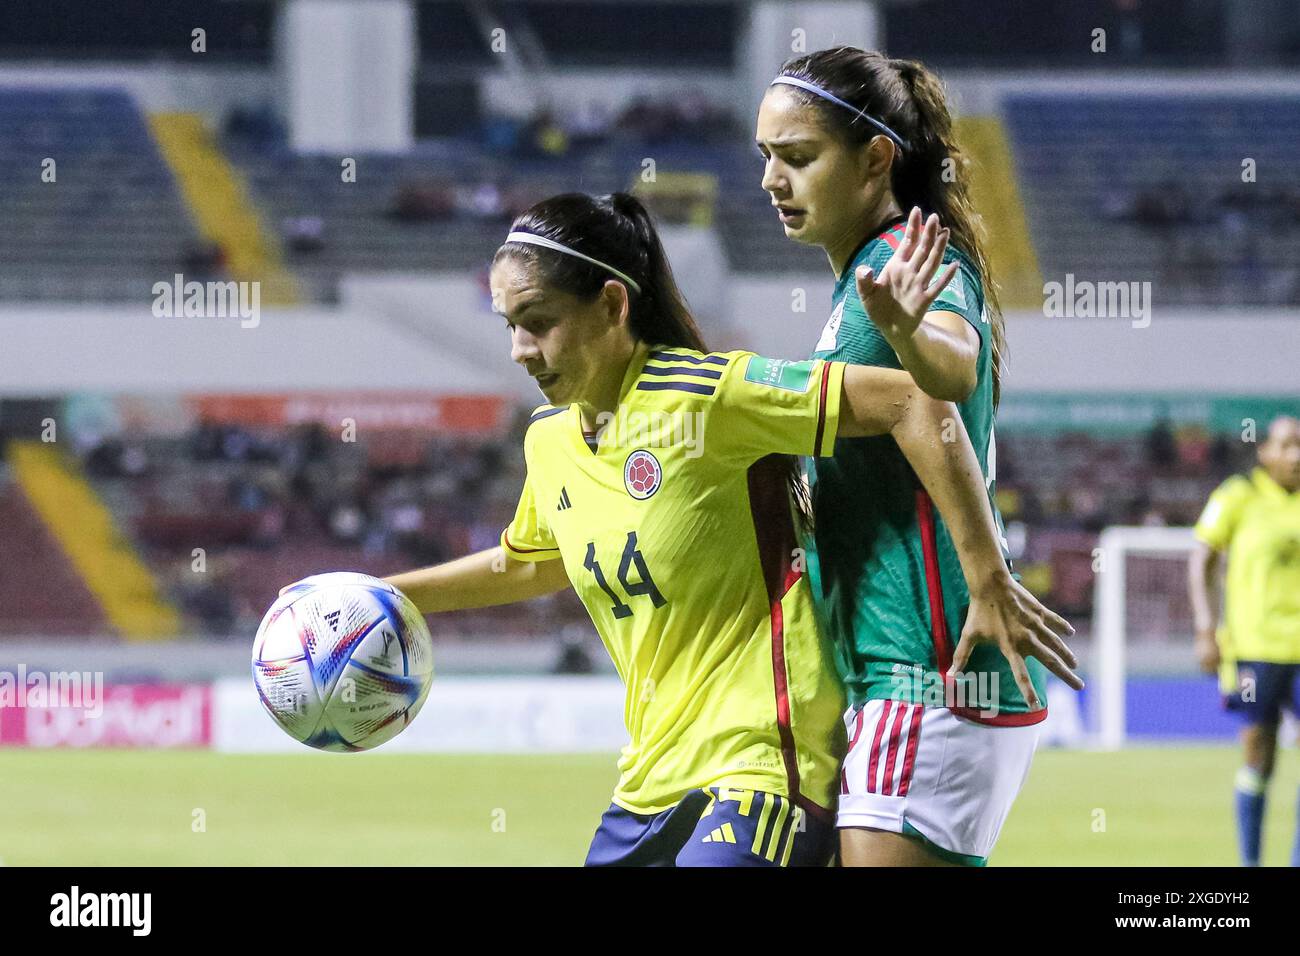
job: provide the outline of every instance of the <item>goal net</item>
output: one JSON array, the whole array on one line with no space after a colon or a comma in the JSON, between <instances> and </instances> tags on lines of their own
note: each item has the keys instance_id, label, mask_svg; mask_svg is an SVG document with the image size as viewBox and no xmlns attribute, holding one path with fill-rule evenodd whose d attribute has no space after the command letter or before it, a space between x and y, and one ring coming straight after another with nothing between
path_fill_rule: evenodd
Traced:
<instances>
[{"instance_id":1,"label":"goal net","mask_svg":"<svg viewBox=\"0 0 1300 956\"><path fill-rule=\"evenodd\" d=\"M1196 668L1193 644L1194 625L1187 583L1187 567L1195 542L1191 528L1114 526L1103 530L1093 564L1098 576L1094 596L1094 631L1089 716L1095 744L1105 749L1120 749L1128 734L1127 686L1133 673L1192 674Z\"/></svg>"}]
</instances>

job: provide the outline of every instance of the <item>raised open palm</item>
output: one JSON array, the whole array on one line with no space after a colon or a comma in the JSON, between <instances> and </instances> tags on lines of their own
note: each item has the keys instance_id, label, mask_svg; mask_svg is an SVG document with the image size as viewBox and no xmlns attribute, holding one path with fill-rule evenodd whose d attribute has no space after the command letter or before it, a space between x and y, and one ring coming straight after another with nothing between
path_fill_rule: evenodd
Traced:
<instances>
[{"instance_id":1,"label":"raised open palm","mask_svg":"<svg viewBox=\"0 0 1300 956\"><path fill-rule=\"evenodd\" d=\"M958 263L953 262L935 279L935 274L942 262L950 233L948 229L940 229L937 215L932 215L922 224L921 210L915 206L910 213L904 236L893 256L878 276L870 266L859 267L855 275L859 295L868 316L888 341L909 338L916 330L931 305L957 272Z\"/></svg>"}]
</instances>

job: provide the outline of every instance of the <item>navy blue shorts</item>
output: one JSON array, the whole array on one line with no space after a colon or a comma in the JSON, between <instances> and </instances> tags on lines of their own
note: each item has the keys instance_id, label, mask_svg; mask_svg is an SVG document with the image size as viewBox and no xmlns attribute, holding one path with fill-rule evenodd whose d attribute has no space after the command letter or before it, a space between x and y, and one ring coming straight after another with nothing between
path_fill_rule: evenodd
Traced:
<instances>
[{"instance_id":1,"label":"navy blue shorts","mask_svg":"<svg viewBox=\"0 0 1300 956\"><path fill-rule=\"evenodd\" d=\"M591 844L585 865L589 866L825 866L831 861L838 841L833 821L820 819L792 804L788 798L767 792L713 787L691 792L672 808L653 815L636 814L614 804L605 812Z\"/></svg>"},{"instance_id":2,"label":"navy blue shorts","mask_svg":"<svg viewBox=\"0 0 1300 956\"><path fill-rule=\"evenodd\" d=\"M1297 686L1300 675L1300 664L1240 660L1236 662L1238 687L1234 692L1225 695L1224 704L1227 709L1240 714L1249 725L1274 725L1279 723L1283 707L1299 717Z\"/></svg>"}]
</instances>

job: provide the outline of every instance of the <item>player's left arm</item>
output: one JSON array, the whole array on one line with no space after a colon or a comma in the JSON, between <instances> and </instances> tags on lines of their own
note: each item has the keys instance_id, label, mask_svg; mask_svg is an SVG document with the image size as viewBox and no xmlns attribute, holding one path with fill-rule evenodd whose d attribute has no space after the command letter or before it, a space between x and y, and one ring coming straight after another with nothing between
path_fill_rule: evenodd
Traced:
<instances>
[{"instance_id":1,"label":"player's left arm","mask_svg":"<svg viewBox=\"0 0 1300 956\"><path fill-rule=\"evenodd\" d=\"M963 314L932 306L961 267L954 261L931 283L944 258L949 232L939 227L938 217L932 214L923 225L920 210L914 207L898 249L878 276L870 266L860 266L855 275L858 295L868 316L898 356L899 361L928 395L940 400L962 402L976 389L981 342L979 334Z\"/></svg>"},{"instance_id":2,"label":"player's left arm","mask_svg":"<svg viewBox=\"0 0 1300 956\"><path fill-rule=\"evenodd\" d=\"M993 643L1003 652L1027 702L1038 704L1023 657L1034 656L1071 687L1080 688L1083 682L1070 669L1078 664L1061 638L1073 629L1019 585L1006 567L981 470L956 406L928 397L906 371L832 361L787 362L739 352L722 375L716 400L710 405L709 453L746 465L769 453L832 456L837 438L889 434L896 440L946 520L973 596L962 637L954 656L954 668L965 663L976 643Z\"/></svg>"}]
</instances>

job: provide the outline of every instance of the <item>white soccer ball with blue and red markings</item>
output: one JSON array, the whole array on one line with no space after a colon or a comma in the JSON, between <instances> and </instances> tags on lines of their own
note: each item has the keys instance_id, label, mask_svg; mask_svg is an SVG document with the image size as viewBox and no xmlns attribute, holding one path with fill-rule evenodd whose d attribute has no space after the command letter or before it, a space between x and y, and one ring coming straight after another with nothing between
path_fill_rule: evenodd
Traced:
<instances>
[{"instance_id":1,"label":"white soccer ball with blue and red markings","mask_svg":"<svg viewBox=\"0 0 1300 956\"><path fill-rule=\"evenodd\" d=\"M380 579L359 573L336 572L311 576L286 588L265 615L257 632L252 653L252 674L262 703L273 719L294 739L320 750L343 752L373 749L396 736L416 717L428 694L433 678L432 639L421 613L403 593Z\"/></svg>"}]
</instances>

